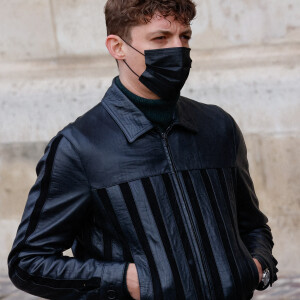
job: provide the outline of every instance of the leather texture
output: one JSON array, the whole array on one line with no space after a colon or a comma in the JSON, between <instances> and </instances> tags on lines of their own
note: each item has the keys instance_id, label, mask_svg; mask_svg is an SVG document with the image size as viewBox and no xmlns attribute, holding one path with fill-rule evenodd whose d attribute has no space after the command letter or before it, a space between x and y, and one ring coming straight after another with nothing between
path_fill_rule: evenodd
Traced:
<instances>
[{"instance_id":1,"label":"leather texture","mask_svg":"<svg viewBox=\"0 0 300 300\"><path fill-rule=\"evenodd\" d=\"M160 132L120 90L113 81L102 101L95 107L59 132L49 143L37 167L37 179L30 191L26 205L8 261L10 279L17 287L29 293L48 299L126 299L122 286L124 269L127 262L134 262L137 268L142 300L179 299L225 299L236 300L251 299L254 291L258 286L258 272L252 257L256 257L271 273L271 284L277 280L277 262L272 254L273 240L267 217L260 210L248 167L246 148L241 131L230 115L217 106L203 104L184 97L179 97L174 120L165 133ZM72 247L74 257L63 256L63 251Z\"/></svg>"}]
</instances>

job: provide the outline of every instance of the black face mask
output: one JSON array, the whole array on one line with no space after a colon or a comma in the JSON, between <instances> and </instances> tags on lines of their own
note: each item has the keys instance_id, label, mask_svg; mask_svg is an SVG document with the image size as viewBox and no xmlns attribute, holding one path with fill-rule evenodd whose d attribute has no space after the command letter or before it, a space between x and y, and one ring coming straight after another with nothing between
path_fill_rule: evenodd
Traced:
<instances>
[{"instance_id":1,"label":"black face mask","mask_svg":"<svg viewBox=\"0 0 300 300\"><path fill-rule=\"evenodd\" d=\"M123 61L128 67L139 79L144 85L154 93L163 99L171 99L175 97L179 98L180 92L186 81L189 75L192 61L190 57L190 48L183 47L165 48L150 50L145 50L145 54L139 51L125 41L123 41L128 45L135 50L145 56L146 69L141 76L135 73L125 60Z\"/></svg>"}]
</instances>

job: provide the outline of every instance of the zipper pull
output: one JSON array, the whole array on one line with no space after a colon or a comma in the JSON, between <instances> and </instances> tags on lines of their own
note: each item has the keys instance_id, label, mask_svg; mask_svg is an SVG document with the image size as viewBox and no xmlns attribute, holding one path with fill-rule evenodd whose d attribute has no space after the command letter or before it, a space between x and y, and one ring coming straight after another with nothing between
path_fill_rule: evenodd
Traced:
<instances>
[{"instance_id":1,"label":"zipper pull","mask_svg":"<svg viewBox=\"0 0 300 300\"><path fill-rule=\"evenodd\" d=\"M160 129L157 125L156 129L161 135L164 140L167 140L167 136L169 131L170 131L173 126L173 123L171 123L164 132L163 130L162 132L161 127Z\"/></svg>"},{"instance_id":2,"label":"zipper pull","mask_svg":"<svg viewBox=\"0 0 300 300\"><path fill-rule=\"evenodd\" d=\"M156 126L155 128L157 132L161 135L164 140L165 138L165 134L159 126Z\"/></svg>"}]
</instances>

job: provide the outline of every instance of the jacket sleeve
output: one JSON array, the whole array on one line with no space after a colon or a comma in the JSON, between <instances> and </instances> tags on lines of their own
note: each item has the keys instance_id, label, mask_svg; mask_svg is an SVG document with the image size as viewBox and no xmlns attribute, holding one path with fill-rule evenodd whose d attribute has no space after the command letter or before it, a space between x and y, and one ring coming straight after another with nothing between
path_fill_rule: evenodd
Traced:
<instances>
[{"instance_id":1,"label":"jacket sleeve","mask_svg":"<svg viewBox=\"0 0 300 300\"><path fill-rule=\"evenodd\" d=\"M250 176L246 145L241 131L237 124L233 120L235 131L236 157L236 181L237 203L238 225L241 238L253 258L256 258L261 263L263 271L267 266L270 271L270 287L272 283L277 280L277 274L278 270L276 267L277 261L272 254L272 249L274 245L273 238L270 227L267 225L268 219L259 208L259 202L257 198L252 180ZM257 290L267 289L268 285L263 289L259 284Z\"/></svg>"},{"instance_id":2,"label":"jacket sleeve","mask_svg":"<svg viewBox=\"0 0 300 300\"><path fill-rule=\"evenodd\" d=\"M91 195L88 181L78 153L71 143L63 136L58 134L48 145L43 156L37 166L37 179L29 194L18 231L10 253L8 257L9 277L17 288L34 295L49 299L106 299L113 296L122 300L123 295L122 284L126 262L118 262L100 261L92 258L85 260L80 260L73 257L63 256L63 251L71 247L78 232L88 215L91 203Z\"/></svg>"}]
</instances>

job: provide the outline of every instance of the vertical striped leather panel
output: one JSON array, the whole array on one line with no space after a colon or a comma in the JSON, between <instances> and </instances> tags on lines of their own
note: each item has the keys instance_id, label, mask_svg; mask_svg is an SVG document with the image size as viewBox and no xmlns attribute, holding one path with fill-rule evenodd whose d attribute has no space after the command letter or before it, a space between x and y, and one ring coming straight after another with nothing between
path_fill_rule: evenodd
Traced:
<instances>
[{"instance_id":1,"label":"vertical striped leather panel","mask_svg":"<svg viewBox=\"0 0 300 300\"><path fill-rule=\"evenodd\" d=\"M232 171L229 167L228 169L205 169L180 172L192 206L193 210L194 219L198 226L197 229L203 241L205 249L206 259L215 263L210 263L209 267L212 271L214 284L213 288L216 294L217 299L242 299L245 290L251 290L253 286L253 270L250 265L249 257L245 256L245 247L240 240L234 214L235 206L234 187L233 182Z\"/></svg>"},{"instance_id":2,"label":"vertical striped leather panel","mask_svg":"<svg viewBox=\"0 0 300 300\"><path fill-rule=\"evenodd\" d=\"M203 213L199 204L198 198L192 181L190 175L188 171L181 172L184 183L189 199L194 217L194 221L197 225L198 233L202 242L203 251L202 258L206 265L207 276L209 279L211 294L211 298L216 299L224 299L222 284L220 277L220 273L223 274L218 269L215 260L219 257L213 256L220 253L217 247L217 251L213 252L211 240L215 234L207 231L211 229L215 229L213 225L214 219L212 219L212 211L207 212L207 210ZM210 203L210 202L205 192L200 199L205 202L207 207ZM205 191L205 187L203 183L199 180L196 187L201 191ZM226 266L226 264L222 264L222 268ZM207 213L205 220L204 213ZM219 241L216 238L214 242ZM206 228L207 224L209 226Z\"/></svg>"},{"instance_id":3,"label":"vertical striped leather panel","mask_svg":"<svg viewBox=\"0 0 300 300\"><path fill-rule=\"evenodd\" d=\"M150 270L152 280L154 296L154 299L163 299L162 289L156 263L155 262L145 230L141 220L141 218L146 217L144 212L142 216L139 213L135 202L133 196L131 189L128 183L122 183L120 186L121 191L124 199L133 224L140 243L145 254L147 258Z\"/></svg>"},{"instance_id":4,"label":"vertical striped leather panel","mask_svg":"<svg viewBox=\"0 0 300 300\"><path fill-rule=\"evenodd\" d=\"M128 183L124 183L122 184L99 190L98 193L102 202L104 194L108 195L106 200L111 204L105 206L108 208L107 213L111 212L111 219L118 232L119 236L130 252L132 256L132 261L136 264L138 273L141 296L144 299L151 299L150 295L154 295L154 285L152 281L153 271L152 273L150 267L151 263L145 253L145 239L141 239L143 229L140 229L136 220L141 217L133 214L136 208L130 187ZM130 246L128 243L130 240Z\"/></svg>"},{"instance_id":5,"label":"vertical striped leather panel","mask_svg":"<svg viewBox=\"0 0 300 300\"><path fill-rule=\"evenodd\" d=\"M229 199L228 202L231 203L231 209L232 207L231 214L232 222L234 225L236 236L237 247L239 250L239 252L243 254L241 258L240 267L241 265L241 272L247 270L253 274L251 275L255 277L255 273L254 275L253 270L250 265L251 262L253 266L253 262L247 249L240 237L238 227L237 221L237 217L236 204L237 198L235 194L236 189L234 183L235 185L236 180L235 179L235 169L234 168L230 169L222 169L224 177L224 188L227 189ZM251 282L246 282L249 284L245 286L249 288L249 289L253 288L253 284L251 287ZM248 260L246 254L244 253L248 253L249 255ZM249 262L249 258L250 256L250 260Z\"/></svg>"},{"instance_id":6,"label":"vertical striped leather panel","mask_svg":"<svg viewBox=\"0 0 300 300\"><path fill-rule=\"evenodd\" d=\"M164 174L162 175L168 196L170 202L177 226L179 229L180 236L184 249L185 255L187 259L189 264L189 268L193 281L197 296L197 299L206 299L203 293L202 286L200 279L201 276L197 270L197 259L194 255L188 236L186 229L185 223L182 217L178 202L179 201L176 197L174 187L172 186L172 182L169 174Z\"/></svg>"},{"instance_id":7,"label":"vertical striped leather panel","mask_svg":"<svg viewBox=\"0 0 300 300\"><path fill-rule=\"evenodd\" d=\"M159 211L154 213L155 219L161 218L157 216L160 213L164 223L166 232L168 236L169 241L165 242L165 235L162 231L160 221L157 219L157 225L165 245L165 250L168 256L168 261L171 265L173 262L172 254L174 256L175 264L171 267L176 288L176 295L178 295L176 299L185 299L185 298L181 298L181 286L183 288L186 299L193 299L197 299L195 284L194 276L191 275L194 270L194 260L193 255L186 255L192 253L187 243L188 240L183 226L176 213L178 209L174 208L174 202L177 201L173 189L169 175L165 175L152 177L150 180L155 189L156 198L158 207L151 211ZM178 277L176 268L178 270L180 278Z\"/></svg>"},{"instance_id":8,"label":"vertical striped leather panel","mask_svg":"<svg viewBox=\"0 0 300 300\"><path fill-rule=\"evenodd\" d=\"M183 201L176 190L172 174L164 174L151 177L147 177L98 190L98 194L118 236L117 240L111 238L109 234L103 233L103 251L105 259L117 259L121 254L119 241L123 242L124 261L134 261L137 267L140 283L142 299L229 299L238 300L245 299L243 290L251 290L254 278L248 275L249 281L242 280L246 273L254 272L249 263L250 258L245 256L245 248L239 236L236 221L236 213L233 171L229 169L204 169L178 172L183 188L183 192L192 213L192 218L196 226L196 233L201 245L198 253L193 250L197 246L195 240L191 243L189 230L182 212Z\"/></svg>"},{"instance_id":9,"label":"vertical striped leather panel","mask_svg":"<svg viewBox=\"0 0 300 300\"><path fill-rule=\"evenodd\" d=\"M140 266L141 278L144 275L142 271L149 270L145 284L147 285L141 293L145 296L153 292L154 299L196 299L197 295L199 299L203 299L199 277L196 267L195 261L187 235L185 226L179 211L178 205L171 179L167 173L163 175L150 178L145 178L105 189L98 190L98 194L108 212L115 227L121 236L130 235L130 239L135 238L135 248L132 254L136 264ZM136 258L135 254L142 251L147 260L147 264L141 264ZM149 278L151 279L151 287L146 283ZM126 229L133 230L133 232L126 232ZM170 208L166 210L167 202ZM121 225L119 220L123 220ZM173 231L168 231L171 227ZM185 284L185 289L183 286L183 281ZM156 190L159 185L159 191ZM163 195L163 199L159 196ZM124 223L125 219L127 224Z\"/></svg>"}]
</instances>

